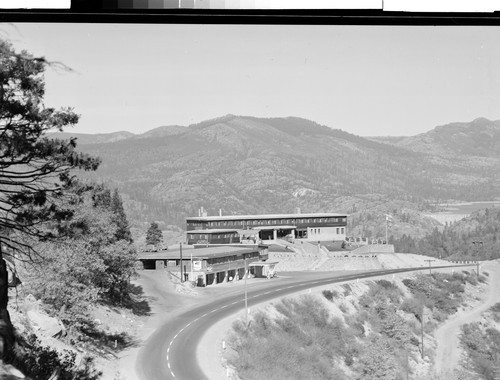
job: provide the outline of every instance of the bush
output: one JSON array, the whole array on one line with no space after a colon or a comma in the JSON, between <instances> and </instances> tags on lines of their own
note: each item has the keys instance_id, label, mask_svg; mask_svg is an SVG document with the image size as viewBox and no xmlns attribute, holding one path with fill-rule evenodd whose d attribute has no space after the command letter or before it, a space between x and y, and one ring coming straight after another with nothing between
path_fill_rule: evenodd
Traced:
<instances>
[{"instance_id":1,"label":"bush","mask_svg":"<svg viewBox=\"0 0 500 380\"><path fill-rule=\"evenodd\" d=\"M339 294L336 290L330 291L332 290L324 290L322 293L325 298L330 301L333 301L333 299L338 297L339 295Z\"/></svg>"},{"instance_id":2,"label":"bush","mask_svg":"<svg viewBox=\"0 0 500 380\"><path fill-rule=\"evenodd\" d=\"M476 276L477 275L469 275L466 277L466 281L470 284L474 286L476 286L478 284L478 280Z\"/></svg>"},{"instance_id":3,"label":"bush","mask_svg":"<svg viewBox=\"0 0 500 380\"><path fill-rule=\"evenodd\" d=\"M401 310L405 312L406 313L414 315L416 319L421 320L421 318L422 310L424 306L424 302L423 300L416 297L413 297L405 299L401 305Z\"/></svg>"},{"instance_id":4,"label":"bush","mask_svg":"<svg viewBox=\"0 0 500 380\"><path fill-rule=\"evenodd\" d=\"M348 284L343 284L342 286L344 289L345 290L344 295L347 296L351 294L352 294L352 289L350 285Z\"/></svg>"},{"instance_id":5,"label":"bush","mask_svg":"<svg viewBox=\"0 0 500 380\"><path fill-rule=\"evenodd\" d=\"M498 303L497 303L490 308L490 311L495 312L499 312L500 314L500 302Z\"/></svg>"},{"instance_id":6,"label":"bush","mask_svg":"<svg viewBox=\"0 0 500 380\"><path fill-rule=\"evenodd\" d=\"M497 353L500 352L500 331L493 328L489 328L483 331L478 323L472 323L462 326L462 332L460 336L460 342L466 354L466 361L467 369L476 373L478 377L490 380L494 380L497 361Z\"/></svg>"},{"instance_id":7,"label":"bush","mask_svg":"<svg viewBox=\"0 0 500 380\"><path fill-rule=\"evenodd\" d=\"M343 302L338 305L340 311L345 314L348 312L348 309L345 303L344 304Z\"/></svg>"},{"instance_id":8,"label":"bush","mask_svg":"<svg viewBox=\"0 0 500 380\"><path fill-rule=\"evenodd\" d=\"M389 289L399 289L395 284L387 280L383 279L376 281L375 283L384 289L388 290Z\"/></svg>"},{"instance_id":9,"label":"bush","mask_svg":"<svg viewBox=\"0 0 500 380\"><path fill-rule=\"evenodd\" d=\"M241 378L250 379L337 379L342 380L346 378L341 369L332 364L332 355L347 363L353 362L357 351L357 344L352 333L339 318L332 318L329 312L320 299L310 296L305 296L294 299L284 299L275 306L277 316L272 318L264 312L259 312L255 314L251 324L246 329L241 322L233 324L232 335L228 341L230 345L238 354L228 360L236 369Z\"/></svg>"},{"instance_id":10,"label":"bush","mask_svg":"<svg viewBox=\"0 0 500 380\"><path fill-rule=\"evenodd\" d=\"M36 336L33 334L28 337L26 341L21 341L20 354L16 364L25 374L36 379L47 379L54 374L58 374L56 378L59 380L96 380L102 377L102 372L96 370L94 365L93 358L88 357L84 357L79 365L75 364L76 353L66 350L62 354L46 346L42 346L40 342Z\"/></svg>"}]
</instances>

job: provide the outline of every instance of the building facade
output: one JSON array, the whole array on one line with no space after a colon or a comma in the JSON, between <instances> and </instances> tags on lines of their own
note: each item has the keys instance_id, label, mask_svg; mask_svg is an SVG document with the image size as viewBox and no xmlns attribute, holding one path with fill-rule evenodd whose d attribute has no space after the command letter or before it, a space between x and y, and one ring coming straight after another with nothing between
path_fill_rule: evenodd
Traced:
<instances>
[{"instance_id":1,"label":"building facade","mask_svg":"<svg viewBox=\"0 0 500 380\"><path fill-rule=\"evenodd\" d=\"M190 246L184 246L182 250L178 249L170 249L162 251L142 253L138 258L142 263L144 269L166 270L182 280L195 282L197 286L206 286L231 281L237 281L243 279L247 276L266 277L274 268L275 263L268 262L268 251L267 246L259 245L249 245L243 246L237 245L214 246L197 248Z\"/></svg>"},{"instance_id":2,"label":"building facade","mask_svg":"<svg viewBox=\"0 0 500 380\"><path fill-rule=\"evenodd\" d=\"M202 230L192 230L187 232L187 244L191 245L194 244L225 244L240 243L240 235L236 229L206 229Z\"/></svg>"},{"instance_id":3,"label":"building facade","mask_svg":"<svg viewBox=\"0 0 500 380\"><path fill-rule=\"evenodd\" d=\"M238 231L241 239L247 238L245 235L258 237L260 241L267 241L279 239L300 239L308 241L340 241L346 239L347 214L327 213L310 213L308 214L286 214L252 215L212 216L205 216L191 217L186 219L186 225L188 240L191 232L201 233L205 231L215 230Z\"/></svg>"}]
</instances>

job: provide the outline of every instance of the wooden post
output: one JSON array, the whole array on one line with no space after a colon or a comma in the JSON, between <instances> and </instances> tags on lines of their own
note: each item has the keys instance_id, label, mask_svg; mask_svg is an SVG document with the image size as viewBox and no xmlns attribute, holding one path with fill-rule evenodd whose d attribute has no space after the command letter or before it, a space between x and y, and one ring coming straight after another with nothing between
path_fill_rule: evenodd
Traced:
<instances>
[{"instance_id":1,"label":"wooden post","mask_svg":"<svg viewBox=\"0 0 500 380\"><path fill-rule=\"evenodd\" d=\"M424 305L422 305L421 322L421 356L423 360L424 358Z\"/></svg>"},{"instance_id":2,"label":"wooden post","mask_svg":"<svg viewBox=\"0 0 500 380\"><path fill-rule=\"evenodd\" d=\"M178 243L180 244L180 280L182 284L184 282L183 277L183 265L182 248L182 243Z\"/></svg>"},{"instance_id":3,"label":"wooden post","mask_svg":"<svg viewBox=\"0 0 500 380\"><path fill-rule=\"evenodd\" d=\"M243 254L244 258L244 265L245 269L244 280L244 287L245 305L246 321L245 321L248 328L248 320L249 316L248 309L248 302L247 283L247 274L248 276L247 267L247 261L246 256L247 255Z\"/></svg>"}]
</instances>

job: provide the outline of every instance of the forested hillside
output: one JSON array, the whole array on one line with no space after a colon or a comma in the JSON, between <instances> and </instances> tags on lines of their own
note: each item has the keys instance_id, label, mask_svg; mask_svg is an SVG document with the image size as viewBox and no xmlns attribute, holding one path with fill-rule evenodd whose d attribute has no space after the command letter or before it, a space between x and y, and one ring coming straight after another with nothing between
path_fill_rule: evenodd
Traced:
<instances>
[{"instance_id":1,"label":"forested hillside","mask_svg":"<svg viewBox=\"0 0 500 380\"><path fill-rule=\"evenodd\" d=\"M92 140L88 138L78 143L85 151L101 157L103 162L99 171L91 174L94 179L107 182L110 187L117 187L123 195L126 211L133 225L144 227L152 220L183 227L186 216L196 215L199 207L204 206L210 214L217 214L221 208L224 214L292 212L299 206L303 212L328 211L349 211L339 208L345 197L357 198L377 194L389 200L399 199L421 205L425 199L489 200L497 196L500 185L496 179L499 173L499 155L490 154L477 160L475 156L443 156L410 149L398 139L388 143L360 137L307 120L298 118L259 118L229 115L186 127L178 126L161 127L141 135L130 136L117 141Z\"/></svg>"},{"instance_id":2,"label":"forested hillside","mask_svg":"<svg viewBox=\"0 0 500 380\"><path fill-rule=\"evenodd\" d=\"M397 252L401 252L418 253L435 257L450 259L476 259L483 260L500 258L500 208L492 208L479 211L474 213L469 217L450 225L447 224L441 232L437 227L431 233L420 239L416 239L410 236L404 235L400 238L389 240L395 244L395 248Z\"/></svg>"}]
</instances>

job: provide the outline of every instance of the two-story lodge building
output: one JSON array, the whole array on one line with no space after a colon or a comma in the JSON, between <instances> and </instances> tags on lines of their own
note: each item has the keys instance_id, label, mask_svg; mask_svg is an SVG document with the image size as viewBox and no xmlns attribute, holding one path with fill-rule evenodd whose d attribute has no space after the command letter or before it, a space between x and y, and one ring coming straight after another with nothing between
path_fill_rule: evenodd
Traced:
<instances>
[{"instance_id":1,"label":"two-story lodge building","mask_svg":"<svg viewBox=\"0 0 500 380\"><path fill-rule=\"evenodd\" d=\"M251 215L209 216L190 217L186 219L187 229L187 240L188 244L204 243L209 244L237 243L245 239L253 239L261 241L270 241L284 238L301 239L307 241L340 241L345 240L346 236L347 215L334 213L310 213L306 214L285 214Z\"/></svg>"}]
</instances>

